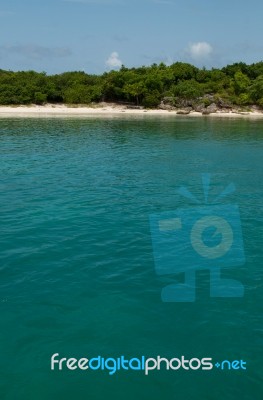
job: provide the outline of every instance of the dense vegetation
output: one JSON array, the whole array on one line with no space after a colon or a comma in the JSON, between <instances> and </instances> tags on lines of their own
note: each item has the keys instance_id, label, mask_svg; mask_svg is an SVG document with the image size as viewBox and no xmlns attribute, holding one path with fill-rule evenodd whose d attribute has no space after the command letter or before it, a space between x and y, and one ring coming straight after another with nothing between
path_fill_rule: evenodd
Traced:
<instances>
[{"instance_id":1,"label":"dense vegetation","mask_svg":"<svg viewBox=\"0 0 263 400\"><path fill-rule=\"evenodd\" d=\"M185 100L196 99L209 94L224 100L231 104L242 106L247 106L255 104L263 108L263 62L247 65L243 62L227 66L221 69L201 69L186 63L176 62L170 66L153 64L152 66L129 69L123 66L119 71L111 71L100 76L87 74L83 72L70 72L49 76L45 73L38 73L33 71L23 72L15 72L0 70L0 105L57 103L76 104L86 104L103 101L112 102L129 102L151 108L159 105L162 99L166 97Z\"/></svg>"}]
</instances>

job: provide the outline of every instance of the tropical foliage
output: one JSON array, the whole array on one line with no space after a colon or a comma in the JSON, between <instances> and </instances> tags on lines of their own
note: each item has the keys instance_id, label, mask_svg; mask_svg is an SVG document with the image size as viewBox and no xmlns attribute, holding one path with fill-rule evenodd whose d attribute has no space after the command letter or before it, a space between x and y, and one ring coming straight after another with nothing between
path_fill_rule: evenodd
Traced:
<instances>
[{"instance_id":1,"label":"tropical foliage","mask_svg":"<svg viewBox=\"0 0 263 400\"><path fill-rule=\"evenodd\" d=\"M163 98L167 97L186 100L199 98L206 95L216 96L231 104L247 106L254 104L263 107L263 62L248 65L242 62L229 65L221 69L200 69L187 63L177 62L169 66L162 63L158 65L154 64L148 67L128 68L124 66L118 71L111 71L98 76L79 72L68 72L57 75L49 75L32 71L23 72L16 72L0 70L0 104L5 105L57 103L76 104L88 104L101 101L112 102L130 103L151 108L158 106Z\"/></svg>"}]
</instances>

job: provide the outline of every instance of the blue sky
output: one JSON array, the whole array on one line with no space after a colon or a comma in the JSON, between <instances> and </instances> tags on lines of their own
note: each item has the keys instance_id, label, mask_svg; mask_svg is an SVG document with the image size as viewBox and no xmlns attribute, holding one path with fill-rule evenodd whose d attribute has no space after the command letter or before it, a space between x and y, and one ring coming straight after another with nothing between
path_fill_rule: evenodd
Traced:
<instances>
[{"instance_id":1,"label":"blue sky","mask_svg":"<svg viewBox=\"0 0 263 400\"><path fill-rule=\"evenodd\" d=\"M174 0L0 0L0 69L23 70L32 69L49 73L56 73L73 70L83 70L89 73L102 73L110 69L119 67L122 63L128 67L146 65L162 61L168 64L177 61L185 61L201 67L218 67L238 61L251 63L263 60L263 25L262 21L263 9L263 0L238 1Z\"/></svg>"}]
</instances>

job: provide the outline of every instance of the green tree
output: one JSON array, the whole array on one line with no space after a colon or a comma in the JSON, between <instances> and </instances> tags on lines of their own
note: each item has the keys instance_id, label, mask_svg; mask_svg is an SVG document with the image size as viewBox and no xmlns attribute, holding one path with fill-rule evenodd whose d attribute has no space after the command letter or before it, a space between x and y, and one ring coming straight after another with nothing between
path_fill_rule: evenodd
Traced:
<instances>
[{"instance_id":1,"label":"green tree","mask_svg":"<svg viewBox=\"0 0 263 400\"><path fill-rule=\"evenodd\" d=\"M178 62L171 65L170 68L172 70L174 77L174 82L176 83L180 81L181 80L188 80L195 79L196 75L198 71L198 68L197 68L192 65L187 63Z\"/></svg>"},{"instance_id":2,"label":"green tree","mask_svg":"<svg viewBox=\"0 0 263 400\"><path fill-rule=\"evenodd\" d=\"M131 84L126 84L124 87L124 92L127 95L129 99L134 99L136 100L136 104L139 105L140 103L140 99L142 96L146 91L146 90L145 86L143 82L139 81Z\"/></svg>"},{"instance_id":3,"label":"green tree","mask_svg":"<svg viewBox=\"0 0 263 400\"><path fill-rule=\"evenodd\" d=\"M240 71L238 71L234 74L234 78L231 83L233 86L234 90L237 95L239 95L242 93L246 92L248 88L251 84L251 82L247 75L246 75Z\"/></svg>"},{"instance_id":4,"label":"green tree","mask_svg":"<svg viewBox=\"0 0 263 400\"><path fill-rule=\"evenodd\" d=\"M46 103L47 99L47 95L40 92L36 92L34 96L34 100L35 104L42 105L45 103Z\"/></svg>"},{"instance_id":5,"label":"green tree","mask_svg":"<svg viewBox=\"0 0 263 400\"><path fill-rule=\"evenodd\" d=\"M189 80L185 81L180 82L175 86L173 91L174 95L180 97L184 99L194 99L203 95L203 91L202 87L199 83L194 80Z\"/></svg>"},{"instance_id":6,"label":"green tree","mask_svg":"<svg viewBox=\"0 0 263 400\"><path fill-rule=\"evenodd\" d=\"M249 88L249 93L252 100L253 101L261 105L263 97L263 74L257 77Z\"/></svg>"},{"instance_id":7,"label":"green tree","mask_svg":"<svg viewBox=\"0 0 263 400\"><path fill-rule=\"evenodd\" d=\"M156 89L155 91L148 93L146 93L143 99L142 104L147 108L155 108L159 105L161 100L161 96L159 92Z\"/></svg>"}]
</instances>

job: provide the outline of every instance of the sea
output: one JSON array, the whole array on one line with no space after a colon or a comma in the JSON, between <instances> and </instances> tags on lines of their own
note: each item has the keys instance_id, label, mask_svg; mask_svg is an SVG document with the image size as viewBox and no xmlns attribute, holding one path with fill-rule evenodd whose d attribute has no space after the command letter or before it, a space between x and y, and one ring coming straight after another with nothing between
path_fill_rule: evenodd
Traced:
<instances>
[{"instance_id":1,"label":"sea","mask_svg":"<svg viewBox=\"0 0 263 400\"><path fill-rule=\"evenodd\" d=\"M167 116L143 116L84 117L0 118L0 396L1 400L136 400L263 400L263 395L263 147L263 119L241 118ZM219 225L210 242L206 242L201 231L213 213L217 211ZM189 260L192 227L201 219L195 257ZM212 292L214 267L223 281L230 283L230 289ZM229 255L236 239L238 243L235 255L220 262L221 250ZM196 280L187 289L189 265ZM191 225L183 236L184 246L177 250L185 224ZM168 270L162 262L166 256L170 259ZM195 297L184 296L184 290L191 290ZM226 239L232 243L227 247L221 244ZM158 224L154 227L150 224L153 217ZM233 232L225 238L225 230ZM206 254L199 249L209 248ZM213 254L214 246L220 251ZM204 370L205 363L211 366Z\"/></svg>"}]
</instances>

